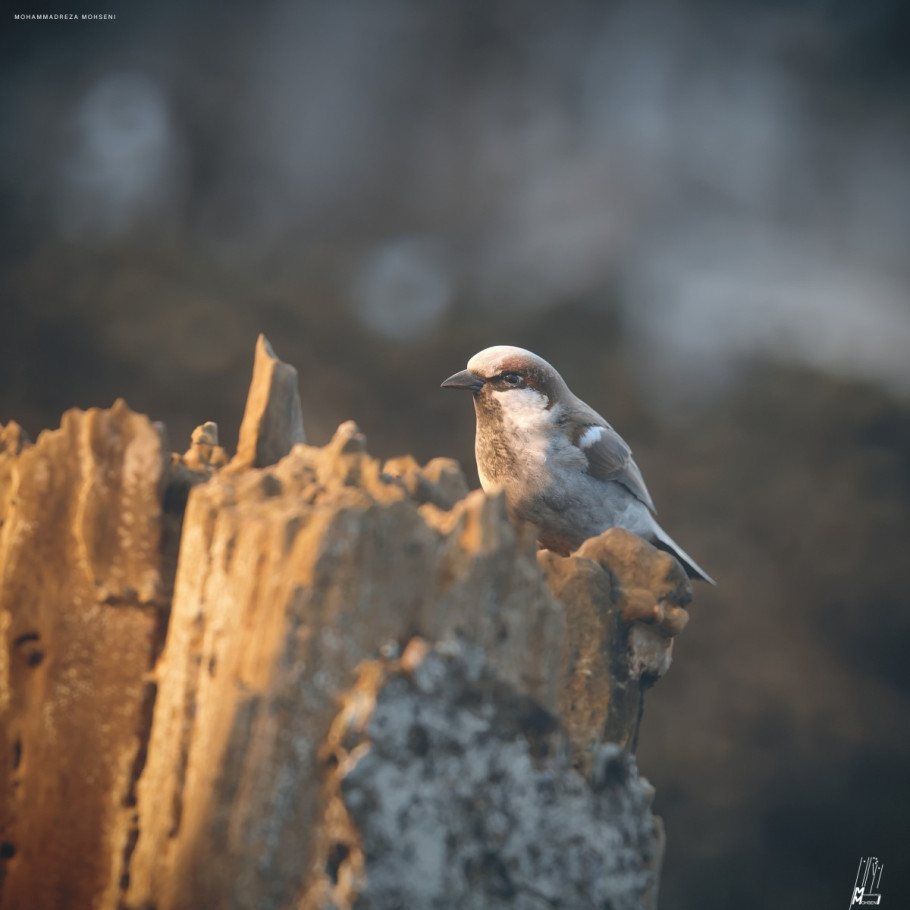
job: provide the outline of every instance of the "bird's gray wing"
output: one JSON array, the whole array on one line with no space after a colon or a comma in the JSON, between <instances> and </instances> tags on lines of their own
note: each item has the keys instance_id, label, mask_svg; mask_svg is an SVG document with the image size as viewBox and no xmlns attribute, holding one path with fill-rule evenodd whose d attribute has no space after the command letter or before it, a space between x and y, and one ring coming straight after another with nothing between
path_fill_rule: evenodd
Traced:
<instances>
[{"instance_id":1,"label":"bird's gray wing","mask_svg":"<svg viewBox=\"0 0 910 910\"><path fill-rule=\"evenodd\" d=\"M639 469L632 456L631 449L618 433L599 415L585 405L566 414L563 422L574 445L578 447L587 458L587 472L596 479L621 483L656 514L655 506Z\"/></svg>"}]
</instances>

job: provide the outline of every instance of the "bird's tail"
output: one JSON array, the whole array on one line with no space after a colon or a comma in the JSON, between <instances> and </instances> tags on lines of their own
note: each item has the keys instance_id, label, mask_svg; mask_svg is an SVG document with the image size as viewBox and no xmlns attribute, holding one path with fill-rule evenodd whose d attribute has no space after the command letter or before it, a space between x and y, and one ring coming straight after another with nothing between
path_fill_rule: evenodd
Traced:
<instances>
[{"instance_id":1,"label":"bird's tail","mask_svg":"<svg viewBox=\"0 0 910 910\"><path fill-rule=\"evenodd\" d=\"M716 586L715 580L706 572L655 522L655 538L654 543L657 547L666 551L677 558L690 578L700 579Z\"/></svg>"}]
</instances>

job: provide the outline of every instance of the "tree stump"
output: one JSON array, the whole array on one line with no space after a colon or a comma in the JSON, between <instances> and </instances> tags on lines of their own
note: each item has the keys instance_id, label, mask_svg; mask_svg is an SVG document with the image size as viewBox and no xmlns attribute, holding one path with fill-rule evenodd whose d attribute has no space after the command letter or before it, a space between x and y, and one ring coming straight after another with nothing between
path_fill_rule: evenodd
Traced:
<instances>
[{"instance_id":1,"label":"tree stump","mask_svg":"<svg viewBox=\"0 0 910 910\"><path fill-rule=\"evenodd\" d=\"M229 463L212 424L200 428L186 456L168 456L162 430L118 401L109 411L67 412L60 428L29 444L14 423L0 431L0 904L13 908L146 908L654 907L663 837L632 757L645 690L669 667L673 637L685 626L690 587L678 563L633 535L614 528L566 558L536 548L532 533L509 522L502 498L469 491L457 463L439 458L422 468L407 456L380 464L353 423L344 423L323 449L305 445L293 373L261 338L239 454Z\"/></svg>"}]
</instances>

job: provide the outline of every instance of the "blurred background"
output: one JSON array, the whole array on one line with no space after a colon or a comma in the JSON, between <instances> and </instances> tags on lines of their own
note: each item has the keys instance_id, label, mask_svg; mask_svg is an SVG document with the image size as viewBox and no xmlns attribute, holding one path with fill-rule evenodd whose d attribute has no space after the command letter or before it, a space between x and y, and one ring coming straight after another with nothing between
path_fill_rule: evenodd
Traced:
<instances>
[{"instance_id":1,"label":"blurred background","mask_svg":"<svg viewBox=\"0 0 910 910\"><path fill-rule=\"evenodd\" d=\"M228 448L235 444L258 331L299 371L308 438L321 445L344 418L358 421L376 455L456 456L475 486L471 402L437 387L478 349L501 342L524 345L552 361L579 395L604 414L632 444L668 531L719 580L717 590L700 585L671 673L649 696L638 756L668 831L661 909L846 907L861 857L881 858L883 905L896 906L910 894L910 671L910 5L900 0L641 0L538 2L534 0L271 0L159 3L103 6L117 21L4 22L0 47L0 422L16 419L33 437L70 407L109 406L116 396L167 424L173 449L184 450L193 426L213 418Z\"/></svg>"}]
</instances>

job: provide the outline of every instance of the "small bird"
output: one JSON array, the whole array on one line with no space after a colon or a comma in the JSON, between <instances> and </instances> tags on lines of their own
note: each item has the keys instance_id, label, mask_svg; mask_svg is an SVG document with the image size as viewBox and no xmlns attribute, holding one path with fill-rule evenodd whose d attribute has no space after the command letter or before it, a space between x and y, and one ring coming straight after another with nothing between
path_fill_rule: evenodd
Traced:
<instances>
[{"instance_id":1,"label":"small bird","mask_svg":"<svg viewBox=\"0 0 910 910\"><path fill-rule=\"evenodd\" d=\"M656 522L654 504L628 445L606 420L572 393L556 369L534 353L515 346L493 346L474 354L466 368L445 380L440 387L470 390L473 394L476 417L475 453L480 481L485 492L503 488L511 515L536 527L539 545L565 556L589 538L615 526L630 530L677 557L690 577L716 583Z\"/></svg>"}]
</instances>

